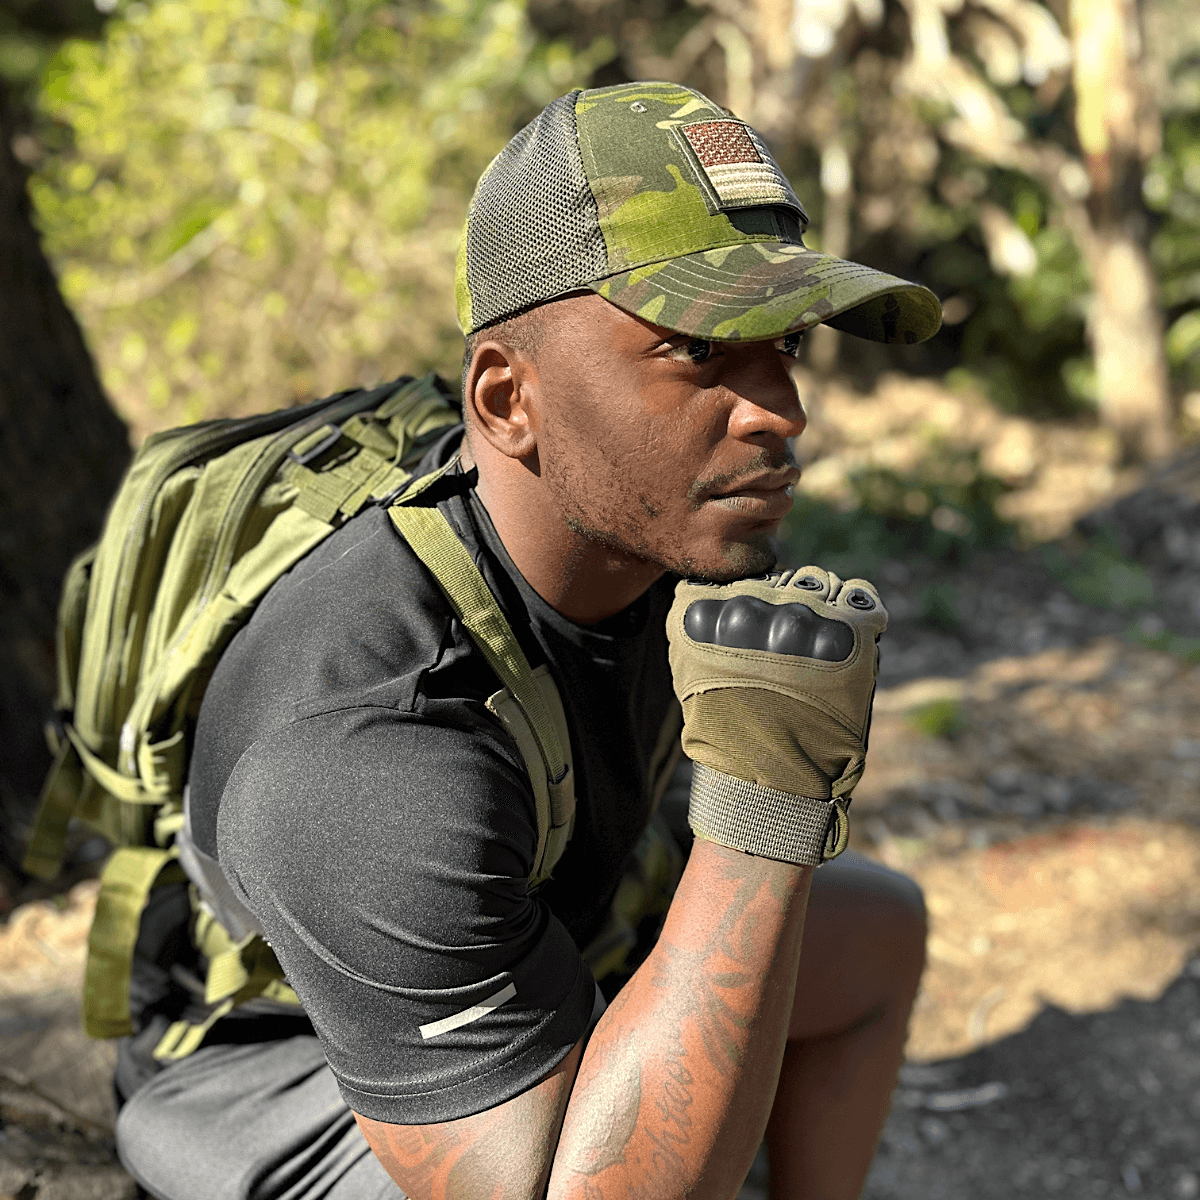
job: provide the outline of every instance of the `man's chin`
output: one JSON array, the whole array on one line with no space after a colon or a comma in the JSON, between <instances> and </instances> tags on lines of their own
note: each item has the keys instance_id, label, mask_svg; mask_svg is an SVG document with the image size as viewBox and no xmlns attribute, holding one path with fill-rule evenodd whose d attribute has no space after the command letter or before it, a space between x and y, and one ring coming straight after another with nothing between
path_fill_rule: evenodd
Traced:
<instances>
[{"instance_id":1,"label":"man's chin","mask_svg":"<svg viewBox=\"0 0 1200 1200\"><path fill-rule=\"evenodd\" d=\"M769 535L762 534L748 541L726 542L712 558L688 558L677 564L664 564L677 574L711 583L728 583L744 578L767 574L774 569L778 561L776 546Z\"/></svg>"},{"instance_id":2,"label":"man's chin","mask_svg":"<svg viewBox=\"0 0 1200 1200\"><path fill-rule=\"evenodd\" d=\"M654 564L677 575L717 583L725 583L770 572L776 565L778 558L775 542L769 532L756 533L745 539L726 540L716 545L704 546L699 555L674 554L664 547L647 543L637 545L615 533L597 530L576 518L568 517L567 525L576 533L596 543L645 562Z\"/></svg>"}]
</instances>

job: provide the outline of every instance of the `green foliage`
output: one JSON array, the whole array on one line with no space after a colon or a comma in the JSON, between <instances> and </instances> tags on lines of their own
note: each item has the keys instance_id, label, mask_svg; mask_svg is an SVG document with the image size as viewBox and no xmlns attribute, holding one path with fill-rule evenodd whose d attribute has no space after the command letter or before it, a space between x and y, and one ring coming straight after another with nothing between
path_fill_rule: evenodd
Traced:
<instances>
[{"instance_id":1,"label":"green foliage","mask_svg":"<svg viewBox=\"0 0 1200 1200\"><path fill-rule=\"evenodd\" d=\"M907 474L880 468L859 471L849 478L853 505L843 509L800 493L781 529L781 539L789 563L819 562L842 574L868 573L883 561L917 555L938 561L959 563L975 551L1006 544L1012 529L996 513L995 502L1007 489L1005 484L981 469L977 454L941 447L921 464L920 470Z\"/></svg>"},{"instance_id":2,"label":"green foliage","mask_svg":"<svg viewBox=\"0 0 1200 1200\"><path fill-rule=\"evenodd\" d=\"M1008 488L1006 484L981 468L977 451L962 451L949 446L935 446L916 472L904 474L881 467L857 472L848 481L860 508L882 517L893 529L918 531L921 551L939 560L957 558L964 544L979 548L997 545L1006 540L1010 530L996 513L995 503Z\"/></svg>"},{"instance_id":3,"label":"green foliage","mask_svg":"<svg viewBox=\"0 0 1200 1200\"><path fill-rule=\"evenodd\" d=\"M826 502L798 494L793 509L781 527L779 537L783 561L793 566L817 563L845 577L871 574L882 562L906 553L905 539L899 536L876 514L856 510L846 511Z\"/></svg>"},{"instance_id":4,"label":"green foliage","mask_svg":"<svg viewBox=\"0 0 1200 1200\"><path fill-rule=\"evenodd\" d=\"M1182 636L1165 629L1152 633L1146 633L1138 624L1129 631L1129 639L1147 648L1170 655L1190 665L1200 664L1200 638Z\"/></svg>"},{"instance_id":5,"label":"green foliage","mask_svg":"<svg viewBox=\"0 0 1200 1200\"><path fill-rule=\"evenodd\" d=\"M1045 565L1066 592L1081 602L1093 607L1118 611L1128 611L1146 607L1152 602L1154 594L1153 581L1144 567L1135 560L1126 558L1106 540L1098 539L1076 548L1053 545L1043 548L1042 555Z\"/></svg>"},{"instance_id":6,"label":"green foliage","mask_svg":"<svg viewBox=\"0 0 1200 1200\"><path fill-rule=\"evenodd\" d=\"M959 701L951 698L944 698L927 703L914 709L907 714L907 721L915 729L926 737L952 740L962 735L969 727L969 722Z\"/></svg>"},{"instance_id":7,"label":"green foliage","mask_svg":"<svg viewBox=\"0 0 1200 1200\"><path fill-rule=\"evenodd\" d=\"M17 31L0 33L0 78L10 84L27 86L35 82L40 75L45 63L53 48L49 40L36 35Z\"/></svg>"},{"instance_id":8,"label":"green foliage","mask_svg":"<svg viewBox=\"0 0 1200 1200\"><path fill-rule=\"evenodd\" d=\"M98 4L90 0L6 0L0 6L0 82L16 94L20 103L24 103L35 93L46 66L64 37L93 38L100 35L108 8L106 0Z\"/></svg>"},{"instance_id":9,"label":"green foliage","mask_svg":"<svg viewBox=\"0 0 1200 1200\"><path fill-rule=\"evenodd\" d=\"M468 199L479 173L516 127L554 96L585 78L593 59L535 41L518 0L294 0L158 0L119 6L102 43L68 42L48 67L40 111L59 130L64 152L49 157L30 187L67 298L79 311L117 405L140 429L223 413L271 407L291 399L432 367L454 375L461 350L452 306L453 259Z\"/></svg>"},{"instance_id":10,"label":"green foliage","mask_svg":"<svg viewBox=\"0 0 1200 1200\"><path fill-rule=\"evenodd\" d=\"M1094 377L1085 338L1089 282L1080 251L1042 189L1011 171L979 172L977 186L986 200L1004 210L1029 242L1035 256L1032 271L1005 275L993 269L977 225L968 223L957 236L932 247L924 269L927 280L943 295L956 295L969 312L960 327L945 334L956 346L958 363L951 379L976 385L1003 411L1034 417L1066 417L1095 407Z\"/></svg>"},{"instance_id":11,"label":"green foliage","mask_svg":"<svg viewBox=\"0 0 1200 1200\"><path fill-rule=\"evenodd\" d=\"M938 582L929 585L921 591L919 605L919 616L924 623L948 633L953 633L960 627L962 622L958 607L958 593L956 588L945 582Z\"/></svg>"}]
</instances>

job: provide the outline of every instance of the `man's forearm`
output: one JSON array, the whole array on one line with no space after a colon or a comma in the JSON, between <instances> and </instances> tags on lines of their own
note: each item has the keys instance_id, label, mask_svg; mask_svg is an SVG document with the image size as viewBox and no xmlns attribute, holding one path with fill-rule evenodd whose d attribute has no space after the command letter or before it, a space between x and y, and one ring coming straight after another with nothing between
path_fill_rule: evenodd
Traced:
<instances>
[{"instance_id":1,"label":"man's forearm","mask_svg":"<svg viewBox=\"0 0 1200 1200\"><path fill-rule=\"evenodd\" d=\"M738 1191L762 1138L772 1105L788 1031L811 869L752 857L710 842L697 841L656 948L604 1014L588 1044L570 1098L550 1177L549 1198L603 1200L637 1196L657 1200L730 1200Z\"/></svg>"}]
</instances>

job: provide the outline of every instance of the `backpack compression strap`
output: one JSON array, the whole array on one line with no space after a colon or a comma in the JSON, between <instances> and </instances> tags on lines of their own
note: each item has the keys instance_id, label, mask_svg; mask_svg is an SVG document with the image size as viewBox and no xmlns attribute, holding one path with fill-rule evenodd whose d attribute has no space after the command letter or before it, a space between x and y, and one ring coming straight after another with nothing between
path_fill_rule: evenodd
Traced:
<instances>
[{"instance_id":1,"label":"backpack compression strap","mask_svg":"<svg viewBox=\"0 0 1200 1200\"><path fill-rule=\"evenodd\" d=\"M104 870L95 916L89 934L84 984L83 1010L85 1030L90 1037L107 1038L123 1036L135 1032L130 1019L129 992L132 961L142 913L153 888L167 883L187 881L174 850L149 847L125 847L110 859Z\"/></svg>"}]
</instances>

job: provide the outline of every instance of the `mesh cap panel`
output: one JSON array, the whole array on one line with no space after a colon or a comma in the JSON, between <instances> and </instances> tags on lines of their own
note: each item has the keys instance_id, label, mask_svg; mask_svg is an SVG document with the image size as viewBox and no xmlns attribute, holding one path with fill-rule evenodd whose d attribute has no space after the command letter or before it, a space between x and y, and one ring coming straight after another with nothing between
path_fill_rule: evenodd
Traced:
<instances>
[{"instance_id":1,"label":"mesh cap panel","mask_svg":"<svg viewBox=\"0 0 1200 1200\"><path fill-rule=\"evenodd\" d=\"M576 91L551 103L540 115L513 138L480 179L468 218L466 234L466 277L471 299L470 333L505 316L579 288L607 274L608 259L596 205L578 150L575 111Z\"/></svg>"}]
</instances>

